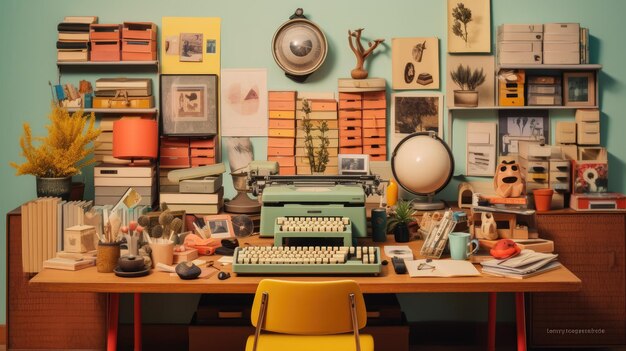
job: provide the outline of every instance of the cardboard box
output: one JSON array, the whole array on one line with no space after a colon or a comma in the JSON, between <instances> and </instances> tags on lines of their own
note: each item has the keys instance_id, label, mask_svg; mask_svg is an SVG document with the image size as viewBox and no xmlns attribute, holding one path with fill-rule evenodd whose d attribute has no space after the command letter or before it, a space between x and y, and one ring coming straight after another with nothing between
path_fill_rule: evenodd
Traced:
<instances>
[{"instance_id":1,"label":"cardboard box","mask_svg":"<svg viewBox=\"0 0 626 351\"><path fill-rule=\"evenodd\" d=\"M201 166L212 165L216 163L216 161L214 157L193 157L191 158L190 159L191 167L197 167Z\"/></svg>"},{"instance_id":2,"label":"cardboard box","mask_svg":"<svg viewBox=\"0 0 626 351\"><path fill-rule=\"evenodd\" d=\"M361 109L362 107L362 101L360 100L339 100L339 109L342 110L354 110ZM344 94L346 93L341 93Z\"/></svg>"},{"instance_id":3,"label":"cardboard box","mask_svg":"<svg viewBox=\"0 0 626 351\"><path fill-rule=\"evenodd\" d=\"M132 52L122 51L122 60L125 61L152 61L156 60L157 56L156 52Z\"/></svg>"},{"instance_id":4,"label":"cardboard box","mask_svg":"<svg viewBox=\"0 0 626 351\"><path fill-rule=\"evenodd\" d=\"M543 30L545 34L569 35L579 35L580 31L580 23L546 23Z\"/></svg>"},{"instance_id":5,"label":"cardboard box","mask_svg":"<svg viewBox=\"0 0 626 351\"><path fill-rule=\"evenodd\" d=\"M183 137L162 137L161 140L161 147L182 147L187 148L190 146L190 142L189 138Z\"/></svg>"},{"instance_id":6,"label":"cardboard box","mask_svg":"<svg viewBox=\"0 0 626 351\"><path fill-rule=\"evenodd\" d=\"M543 24L502 24L497 27L497 34L504 33L518 32L519 33L544 33L544 28Z\"/></svg>"},{"instance_id":7,"label":"cardboard box","mask_svg":"<svg viewBox=\"0 0 626 351\"><path fill-rule=\"evenodd\" d=\"M89 36L91 41L98 40L119 40L121 37L121 24L90 24L90 34Z\"/></svg>"},{"instance_id":8,"label":"cardboard box","mask_svg":"<svg viewBox=\"0 0 626 351\"><path fill-rule=\"evenodd\" d=\"M385 138L386 136L386 128L365 128L367 129L363 129L363 137L366 138L374 137Z\"/></svg>"},{"instance_id":9,"label":"cardboard box","mask_svg":"<svg viewBox=\"0 0 626 351\"><path fill-rule=\"evenodd\" d=\"M608 156L607 149L603 147L578 147L578 161L608 161Z\"/></svg>"},{"instance_id":10,"label":"cardboard box","mask_svg":"<svg viewBox=\"0 0 626 351\"><path fill-rule=\"evenodd\" d=\"M214 158L215 156L215 149L196 148L192 148L191 150L190 148L190 156L193 157L209 157Z\"/></svg>"},{"instance_id":11,"label":"cardboard box","mask_svg":"<svg viewBox=\"0 0 626 351\"><path fill-rule=\"evenodd\" d=\"M600 122L577 122L577 143L580 145L600 145Z\"/></svg>"},{"instance_id":12,"label":"cardboard box","mask_svg":"<svg viewBox=\"0 0 626 351\"><path fill-rule=\"evenodd\" d=\"M340 147L338 152L341 154L363 154L363 147L361 146L349 146L347 147Z\"/></svg>"},{"instance_id":13,"label":"cardboard box","mask_svg":"<svg viewBox=\"0 0 626 351\"><path fill-rule=\"evenodd\" d=\"M360 119L347 119L343 118L341 119L340 119L338 124L340 129L343 129L352 127L361 128L362 126L362 120Z\"/></svg>"},{"instance_id":14,"label":"cardboard box","mask_svg":"<svg viewBox=\"0 0 626 351\"><path fill-rule=\"evenodd\" d=\"M83 253L95 250L96 234L96 230L94 226L86 225L79 225L67 228L64 231L63 251L73 253Z\"/></svg>"},{"instance_id":15,"label":"cardboard box","mask_svg":"<svg viewBox=\"0 0 626 351\"><path fill-rule=\"evenodd\" d=\"M156 53L156 41L152 40L122 39L122 51L128 53Z\"/></svg>"},{"instance_id":16,"label":"cardboard box","mask_svg":"<svg viewBox=\"0 0 626 351\"><path fill-rule=\"evenodd\" d=\"M127 39L135 39L152 40L156 40L157 28L156 24L151 22L124 22L122 32L122 38Z\"/></svg>"},{"instance_id":17,"label":"cardboard box","mask_svg":"<svg viewBox=\"0 0 626 351\"><path fill-rule=\"evenodd\" d=\"M562 152L565 159L570 160L576 160L578 157L578 146L576 145L561 145Z\"/></svg>"},{"instance_id":18,"label":"cardboard box","mask_svg":"<svg viewBox=\"0 0 626 351\"><path fill-rule=\"evenodd\" d=\"M520 140L518 143L518 153L521 158L528 160L535 158L550 158L552 150L551 146L542 143L538 141L534 141Z\"/></svg>"},{"instance_id":19,"label":"cardboard box","mask_svg":"<svg viewBox=\"0 0 626 351\"><path fill-rule=\"evenodd\" d=\"M575 114L575 118L576 122L599 122L600 120L600 113L599 109L577 109Z\"/></svg>"}]
</instances>

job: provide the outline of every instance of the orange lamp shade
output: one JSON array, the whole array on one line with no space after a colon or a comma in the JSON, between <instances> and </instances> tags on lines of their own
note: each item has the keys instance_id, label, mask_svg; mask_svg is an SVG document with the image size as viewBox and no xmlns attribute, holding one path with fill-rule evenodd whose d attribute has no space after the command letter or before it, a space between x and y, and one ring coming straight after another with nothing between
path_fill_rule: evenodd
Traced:
<instances>
[{"instance_id":1,"label":"orange lamp shade","mask_svg":"<svg viewBox=\"0 0 626 351\"><path fill-rule=\"evenodd\" d=\"M156 158L158 154L158 128L156 120L133 118L123 118L113 123L113 157L123 159L143 159Z\"/></svg>"}]
</instances>

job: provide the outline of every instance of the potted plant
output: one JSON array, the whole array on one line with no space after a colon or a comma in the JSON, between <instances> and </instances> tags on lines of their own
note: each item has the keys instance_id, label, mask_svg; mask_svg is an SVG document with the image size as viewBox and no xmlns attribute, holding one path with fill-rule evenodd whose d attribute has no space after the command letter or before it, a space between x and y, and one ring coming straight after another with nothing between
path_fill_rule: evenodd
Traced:
<instances>
[{"instance_id":1,"label":"potted plant","mask_svg":"<svg viewBox=\"0 0 626 351\"><path fill-rule=\"evenodd\" d=\"M464 66L461 63L456 69L450 72L452 81L458 85L462 90L454 90L454 105L461 107L478 107L478 92L476 88L485 82L486 75L483 71L483 68L477 69L473 69L469 66Z\"/></svg>"},{"instance_id":2,"label":"potted plant","mask_svg":"<svg viewBox=\"0 0 626 351\"><path fill-rule=\"evenodd\" d=\"M305 114L302 126L305 136L304 144L311 171L311 174L321 174L325 172L327 163L329 162L329 155L328 148L331 143L327 134L329 130L328 123L324 120L318 121L319 125L316 127L310 117L311 108L307 99L304 99L302 105L302 110Z\"/></svg>"},{"instance_id":3,"label":"potted plant","mask_svg":"<svg viewBox=\"0 0 626 351\"><path fill-rule=\"evenodd\" d=\"M96 160L87 157L92 154L95 148L92 144L102 131L95 127L95 115L85 116L82 110L71 114L64 108L54 106L49 116L50 123L46 128L49 134L45 137L33 137L30 125L25 122L23 126L24 133L20 139L21 154L27 161L21 164L11 162L11 166L17 170L16 175L32 174L36 177L37 197L50 196L61 197L65 200L69 200L72 184L72 176L79 174L83 167L93 164ZM39 145L34 145L35 141Z\"/></svg>"},{"instance_id":4,"label":"potted plant","mask_svg":"<svg viewBox=\"0 0 626 351\"><path fill-rule=\"evenodd\" d=\"M399 201L396 206L395 210L392 215L388 222L387 232L394 232L394 238L396 242L409 242L410 236L409 225L415 221L414 217L416 213L412 206L410 202L404 201Z\"/></svg>"}]
</instances>

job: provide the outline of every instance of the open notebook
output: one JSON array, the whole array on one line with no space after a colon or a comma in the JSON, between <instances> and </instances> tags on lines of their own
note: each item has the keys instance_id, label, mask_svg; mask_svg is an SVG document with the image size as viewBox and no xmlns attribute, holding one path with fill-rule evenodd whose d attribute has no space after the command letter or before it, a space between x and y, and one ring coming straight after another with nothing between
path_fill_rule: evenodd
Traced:
<instances>
[{"instance_id":1,"label":"open notebook","mask_svg":"<svg viewBox=\"0 0 626 351\"><path fill-rule=\"evenodd\" d=\"M474 276L479 276L480 274L473 264L468 261L454 260L449 259L441 260L431 260L421 259L419 260L405 260L405 264L407 268L410 277L451 277Z\"/></svg>"}]
</instances>

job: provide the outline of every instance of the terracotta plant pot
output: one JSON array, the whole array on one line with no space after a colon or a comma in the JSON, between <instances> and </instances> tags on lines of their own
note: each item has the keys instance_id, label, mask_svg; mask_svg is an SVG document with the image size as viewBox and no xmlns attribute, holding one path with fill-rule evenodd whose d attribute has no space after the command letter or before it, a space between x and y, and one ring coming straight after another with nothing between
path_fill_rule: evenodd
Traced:
<instances>
[{"instance_id":1,"label":"terracotta plant pot","mask_svg":"<svg viewBox=\"0 0 626 351\"><path fill-rule=\"evenodd\" d=\"M458 90L454 90L454 105L458 107L478 107L478 91Z\"/></svg>"},{"instance_id":2,"label":"terracotta plant pot","mask_svg":"<svg viewBox=\"0 0 626 351\"><path fill-rule=\"evenodd\" d=\"M38 197L59 197L66 201L69 201L72 188L72 176L61 178L54 178L36 177L36 188Z\"/></svg>"},{"instance_id":3,"label":"terracotta plant pot","mask_svg":"<svg viewBox=\"0 0 626 351\"><path fill-rule=\"evenodd\" d=\"M551 208L551 204L552 198L554 191L551 189L537 189L533 191L535 206L536 211L549 211Z\"/></svg>"}]
</instances>

